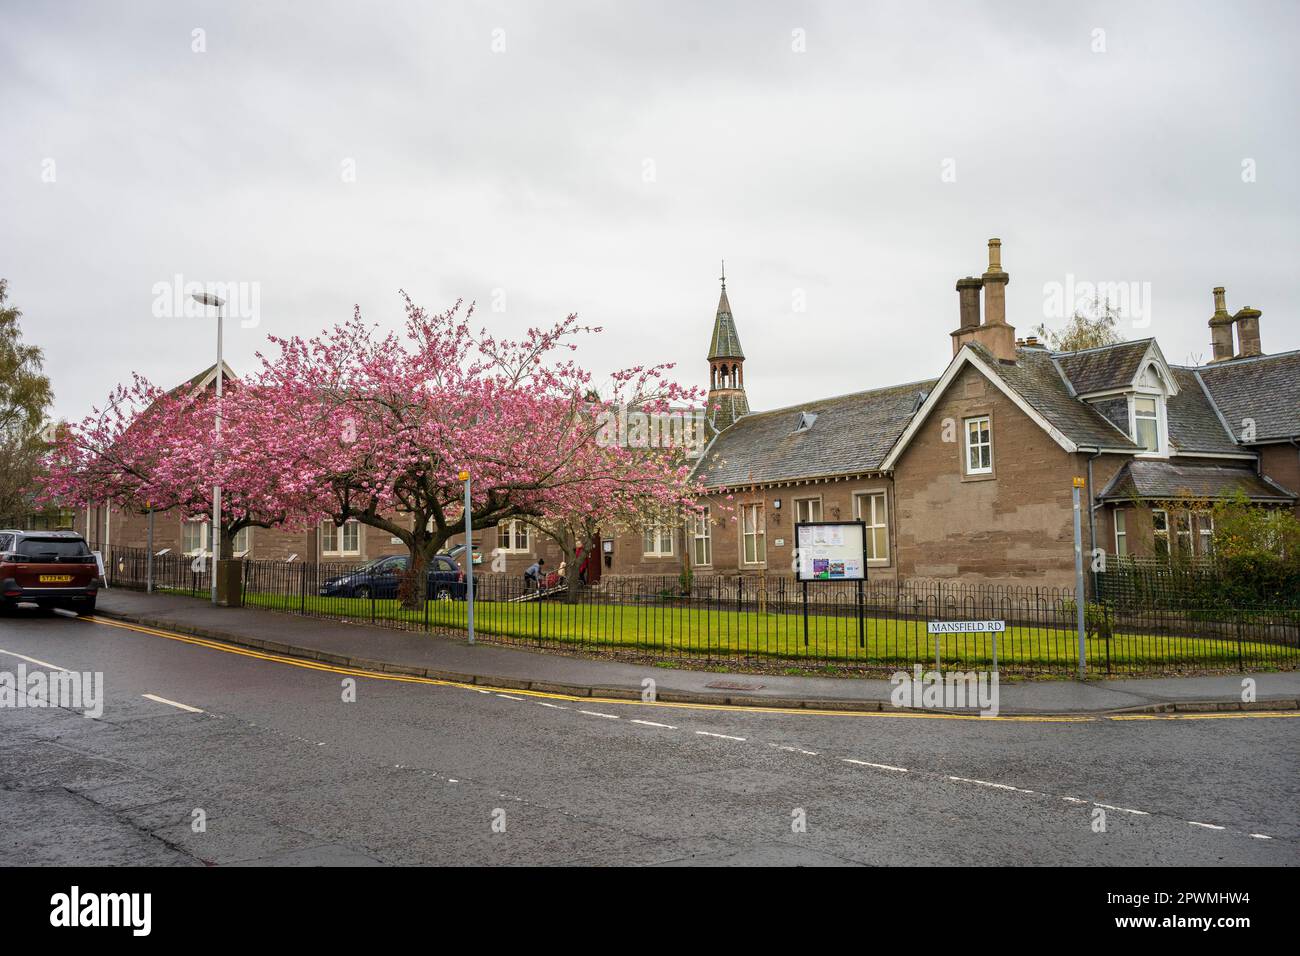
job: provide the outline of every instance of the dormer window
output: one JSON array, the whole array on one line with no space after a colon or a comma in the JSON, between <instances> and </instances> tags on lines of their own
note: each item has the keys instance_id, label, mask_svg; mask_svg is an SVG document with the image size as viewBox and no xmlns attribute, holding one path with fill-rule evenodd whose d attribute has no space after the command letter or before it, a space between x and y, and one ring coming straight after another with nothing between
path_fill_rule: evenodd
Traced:
<instances>
[{"instance_id":1,"label":"dormer window","mask_svg":"<svg viewBox=\"0 0 1300 956\"><path fill-rule=\"evenodd\" d=\"M800 413L796 425L795 432L802 432L810 430L813 426L817 418L817 414L805 411Z\"/></svg>"},{"instance_id":2,"label":"dormer window","mask_svg":"<svg viewBox=\"0 0 1300 956\"><path fill-rule=\"evenodd\" d=\"M1149 456L1165 456L1169 455L1165 394L1137 392L1131 395L1129 401L1130 428L1129 433L1134 443L1142 449L1138 454Z\"/></svg>"},{"instance_id":3,"label":"dormer window","mask_svg":"<svg viewBox=\"0 0 1300 956\"><path fill-rule=\"evenodd\" d=\"M1133 399L1133 441L1153 454L1160 451L1158 403L1156 397L1138 396Z\"/></svg>"}]
</instances>

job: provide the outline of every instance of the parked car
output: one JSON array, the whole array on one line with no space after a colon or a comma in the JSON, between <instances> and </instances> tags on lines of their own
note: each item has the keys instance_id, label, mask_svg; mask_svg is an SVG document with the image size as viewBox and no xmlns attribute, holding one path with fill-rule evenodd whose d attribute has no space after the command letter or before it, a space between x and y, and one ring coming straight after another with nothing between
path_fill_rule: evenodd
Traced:
<instances>
[{"instance_id":1,"label":"parked car","mask_svg":"<svg viewBox=\"0 0 1300 956\"><path fill-rule=\"evenodd\" d=\"M12 531L0 531L0 610L6 611L22 604L34 604L46 609L61 608L88 615L94 611L98 591L103 584L95 558L80 534L67 531Z\"/></svg>"},{"instance_id":2,"label":"parked car","mask_svg":"<svg viewBox=\"0 0 1300 956\"><path fill-rule=\"evenodd\" d=\"M401 555L376 559L346 573L329 578L322 583L319 590L320 596L386 599L397 597L401 583L409 567L409 556ZM466 586L463 573L452 559L444 555L435 555L430 561L427 573L426 597L444 600L463 600L466 595Z\"/></svg>"}]
</instances>

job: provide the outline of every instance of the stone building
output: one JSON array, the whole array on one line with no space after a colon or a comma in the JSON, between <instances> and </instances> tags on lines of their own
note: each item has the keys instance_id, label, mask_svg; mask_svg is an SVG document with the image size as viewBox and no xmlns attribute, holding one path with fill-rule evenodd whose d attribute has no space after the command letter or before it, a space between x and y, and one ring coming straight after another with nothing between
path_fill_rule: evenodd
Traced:
<instances>
[{"instance_id":1,"label":"stone building","mask_svg":"<svg viewBox=\"0 0 1300 956\"><path fill-rule=\"evenodd\" d=\"M687 516L679 525L605 531L589 548L600 552L591 578L739 575L792 578L794 527L800 521L862 520L866 526L868 576L875 580L930 578L976 582L1066 585L1073 583L1073 479L1084 479L1084 548L1130 556L1207 553L1212 530L1204 503L1240 492L1261 506L1296 508L1300 489L1300 350L1266 356L1261 347L1259 310L1246 307L1230 315L1223 288L1214 289L1214 312L1209 321L1214 359L1202 367L1171 366L1153 338L1073 352L1051 352L1032 337L1019 339L1008 321L1000 241L989 241L987 272L956 281L958 326L951 334L951 359L936 377L758 412L750 411L739 332L723 279L707 353L710 440L695 473L708 490L700 516ZM405 551L398 539L353 521L339 529L328 522L306 532L249 528L236 550L252 558L310 562L358 562ZM506 574L518 574L540 556L557 569L560 551L537 530L514 521L476 533L473 550L484 556L479 572L490 573L490 557L499 553ZM76 513L94 545L145 545L144 517L94 508ZM208 548L206 523L157 515L154 547L189 554ZM216 374L211 368L190 383L205 386Z\"/></svg>"}]
</instances>

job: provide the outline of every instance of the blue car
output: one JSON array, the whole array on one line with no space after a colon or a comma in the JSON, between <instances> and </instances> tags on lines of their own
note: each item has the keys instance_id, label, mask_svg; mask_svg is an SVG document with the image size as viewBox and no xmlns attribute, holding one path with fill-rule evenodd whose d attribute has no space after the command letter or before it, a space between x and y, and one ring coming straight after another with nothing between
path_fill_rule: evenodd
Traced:
<instances>
[{"instance_id":1,"label":"blue car","mask_svg":"<svg viewBox=\"0 0 1300 956\"><path fill-rule=\"evenodd\" d=\"M409 567L409 556L401 555L376 559L352 571L329 578L322 583L319 590L320 596L386 599L396 598L402 581ZM463 600L467 596L464 574L452 559L444 555L436 555L429 562L426 597L441 600Z\"/></svg>"}]
</instances>

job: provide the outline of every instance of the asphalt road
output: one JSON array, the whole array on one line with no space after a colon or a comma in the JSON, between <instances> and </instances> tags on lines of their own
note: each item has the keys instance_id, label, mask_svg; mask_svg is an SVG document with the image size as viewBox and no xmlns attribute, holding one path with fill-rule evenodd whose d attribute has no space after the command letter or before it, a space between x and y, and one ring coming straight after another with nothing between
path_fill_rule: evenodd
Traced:
<instances>
[{"instance_id":1,"label":"asphalt road","mask_svg":"<svg viewBox=\"0 0 1300 956\"><path fill-rule=\"evenodd\" d=\"M767 864L1029 864L1214 865L1299 863L1300 718L1251 716L1063 722L856 715L824 716L569 700L393 679L355 678L355 701L344 701L346 676L71 618L22 612L0 620L0 672L46 665L104 673L104 711L98 720L58 707L0 708L0 864ZM1105 832L1094 831L1097 809L1104 810Z\"/></svg>"}]
</instances>

